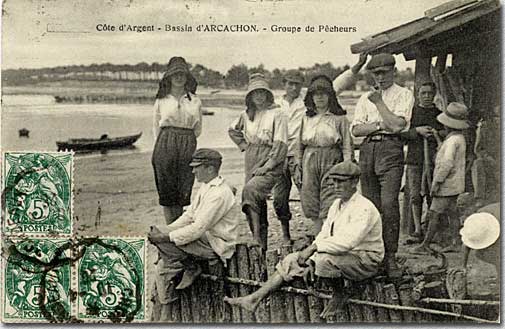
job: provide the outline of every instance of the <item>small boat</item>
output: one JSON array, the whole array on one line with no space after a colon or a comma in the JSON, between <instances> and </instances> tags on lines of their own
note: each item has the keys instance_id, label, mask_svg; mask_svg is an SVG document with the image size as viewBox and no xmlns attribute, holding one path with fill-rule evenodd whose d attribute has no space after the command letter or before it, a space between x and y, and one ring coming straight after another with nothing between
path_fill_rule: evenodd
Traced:
<instances>
[{"instance_id":1,"label":"small boat","mask_svg":"<svg viewBox=\"0 0 505 329\"><path fill-rule=\"evenodd\" d=\"M142 136L142 132L134 135L119 137L110 138L106 133L99 138L78 138L70 139L66 141L56 141L58 151L68 150L72 150L76 152L89 151L99 150L101 151L105 150L121 148L130 147Z\"/></svg>"},{"instance_id":2,"label":"small boat","mask_svg":"<svg viewBox=\"0 0 505 329\"><path fill-rule=\"evenodd\" d=\"M205 110L207 109L202 109L202 115L209 116L214 115L214 112L213 111Z\"/></svg>"},{"instance_id":3,"label":"small boat","mask_svg":"<svg viewBox=\"0 0 505 329\"><path fill-rule=\"evenodd\" d=\"M23 128L18 130L19 137L29 137L29 135L30 131L28 129L24 128Z\"/></svg>"}]
</instances>

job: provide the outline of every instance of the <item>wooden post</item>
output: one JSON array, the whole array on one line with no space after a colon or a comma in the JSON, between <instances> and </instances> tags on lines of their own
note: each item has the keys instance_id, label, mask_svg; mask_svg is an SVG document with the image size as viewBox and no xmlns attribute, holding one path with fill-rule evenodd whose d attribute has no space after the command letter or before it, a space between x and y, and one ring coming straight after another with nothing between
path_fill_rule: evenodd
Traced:
<instances>
[{"instance_id":1,"label":"wooden post","mask_svg":"<svg viewBox=\"0 0 505 329\"><path fill-rule=\"evenodd\" d=\"M195 288L196 282L191 286L179 292L180 296L181 318L181 322L186 323L199 322L198 319L201 304L197 301L202 298L206 298L208 296L202 296L195 292Z\"/></svg>"},{"instance_id":2,"label":"wooden post","mask_svg":"<svg viewBox=\"0 0 505 329\"><path fill-rule=\"evenodd\" d=\"M398 305L399 305L399 297L396 291L394 284L388 284L383 286L384 293L385 297L385 301L387 304ZM389 315L392 323L393 322L402 322L402 319L401 312L396 310L389 310Z\"/></svg>"},{"instance_id":3,"label":"wooden post","mask_svg":"<svg viewBox=\"0 0 505 329\"><path fill-rule=\"evenodd\" d=\"M296 323L296 316L295 311L293 294L289 293L285 293L284 295L285 303L286 319L287 323ZM281 247L280 252L280 258L281 260L285 258L288 254L292 252L292 250L291 246L287 245Z\"/></svg>"},{"instance_id":4,"label":"wooden post","mask_svg":"<svg viewBox=\"0 0 505 329\"><path fill-rule=\"evenodd\" d=\"M364 321L367 322L377 322L377 317L375 309L372 307L367 305L363 305L362 308ZM365 288L362 294L362 299L366 301L374 301L375 294L374 289L372 282L368 282L364 283L366 284Z\"/></svg>"},{"instance_id":5,"label":"wooden post","mask_svg":"<svg viewBox=\"0 0 505 329\"><path fill-rule=\"evenodd\" d=\"M260 246L251 246L249 249L249 268L250 278L255 281L264 282L266 277L266 265L263 260L261 255ZM270 323L269 296L262 301L260 303L255 313L256 319L258 323Z\"/></svg>"},{"instance_id":6,"label":"wooden post","mask_svg":"<svg viewBox=\"0 0 505 329\"><path fill-rule=\"evenodd\" d=\"M382 281L375 279L373 283L375 295L375 301L379 303L384 303L387 301L386 300L383 288L384 285ZM390 322L390 318L387 310L382 308L378 308L377 311L377 321L380 322Z\"/></svg>"},{"instance_id":7,"label":"wooden post","mask_svg":"<svg viewBox=\"0 0 505 329\"><path fill-rule=\"evenodd\" d=\"M342 279L320 278L321 282L321 288L326 291L330 291L331 296L344 295L344 283ZM347 305L343 305L343 308L337 309L334 315L328 316L325 319L327 323L337 323L348 322L350 321L349 310L348 303ZM328 304L334 302L333 300L324 300L323 303L325 308L328 307Z\"/></svg>"},{"instance_id":8,"label":"wooden post","mask_svg":"<svg viewBox=\"0 0 505 329\"><path fill-rule=\"evenodd\" d=\"M237 262L237 250L233 257L229 261L228 272L228 276L237 278L239 277L238 273ZM237 306L229 306L231 310L231 318L233 323L241 323L242 321L241 312L241 308ZM228 292L230 297L235 298L240 296L239 290L239 286L236 284L228 284Z\"/></svg>"},{"instance_id":9,"label":"wooden post","mask_svg":"<svg viewBox=\"0 0 505 329\"><path fill-rule=\"evenodd\" d=\"M299 294L294 294L294 302L295 314L297 323L306 323L310 322L309 305L308 301L307 296ZM292 282L292 286L296 288L306 289L303 279L299 278L295 278Z\"/></svg>"},{"instance_id":10,"label":"wooden post","mask_svg":"<svg viewBox=\"0 0 505 329\"><path fill-rule=\"evenodd\" d=\"M309 313L310 317L310 322L317 323L325 323L324 319L320 316L324 308L323 301L321 298L318 298L314 296L308 296ZM314 289L318 290L321 286L321 282L320 278L317 278L315 284Z\"/></svg>"},{"instance_id":11,"label":"wooden post","mask_svg":"<svg viewBox=\"0 0 505 329\"><path fill-rule=\"evenodd\" d=\"M226 322L231 322L231 308L227 310L228 304L223 301L225 294L224 281L215 282L207 281L209 286L212 291L211 292L212 313L214 313L214 321L219 323ZM209 266L209 274L214 275L221 277L225 276L225 271L223 263L219 259L218 263Z\"/></svg>"},{"instance_id":12,"label":"wooden post","mask_svg":"<svg viewBox=\"0 0 505 329\"><path fill-rule=\"evenodd\" d=\"M249 266L249 260L248 249L247 245L241 244L237 246L237 260L238 274L240 278L250 279ZM255 323L255 318L254 313L243 309L242 312L242 323ZM254 291L251 287L244 285L240 285L239 288L240 296L244 296L248 295Z\"/></svg>"},{"instance_id":13,"label":"wooden post","mask_svg":"<svg viewBox=\"0 0 505 329\"><path fill-rule=\"evenodd\" d=\"M364 318L363 307L362 305L357 305L352 303L348 303L348 308L351 322L364 322ZM344 279L344 288L347 292L351 298L361 297L360 290L361 288L360 283Z\"/></svg>"},{"instance_id":14,"label":"wooden post","mask_svg":"<svg viewBox=\"0 0 505 329\"><path fill-rule=\"evenodd\" d=\"M271 323L285 323L287 320L285 314L285 308L286 310L284 295L285 297L285 293L281 292L273 292L270 297L270 313ZM275 272L275 267L279 260L278 250L268 250L266 254L267 268L268 278L272 277Z\"/></svg>"},{"instance_id":15,"label":"wooden post","mask_svg":"<svg viewBox=\"0 0 505 329\"><path fill-rule=\"evenodd\" d=\"M171 309L172 311L172 321L176 323L180 323L182 321L181 310L181 302L180 297L179 299L173 302L172 305Z\"/></svg>"},{"instance_id":16,"label":"wooden post","mask_svg":"<svg viewBox=\"0 0 505 329\"><path fill-rule=\"evenodd\" d=\"M401 304L401 305L406 306L415 306L411 294L413 287L411 284L404 284L399 287L399 296ZM417 322L418 318L416 316L414 312L408 311L404 311L403 314L403 318L405 322ZM419 320L421 320L420 317Z\"/></svg>"}]
</instances>

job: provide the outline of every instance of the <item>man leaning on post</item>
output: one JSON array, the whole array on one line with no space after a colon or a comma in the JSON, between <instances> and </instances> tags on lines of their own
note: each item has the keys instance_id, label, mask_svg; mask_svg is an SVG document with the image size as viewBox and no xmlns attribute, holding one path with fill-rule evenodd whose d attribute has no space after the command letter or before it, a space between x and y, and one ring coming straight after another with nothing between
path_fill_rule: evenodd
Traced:
<instances>
[{"instance_id":1,"label":"man leaning on post","mask_svg":"<svg viewBox=\"0 0 505 329\"><path fill-rule=\"evenodd\" d=\"M395 256L398 246L400 214L398 197L400 192L404 163L403 144L399 134L408 129L414 104L414 97L411 91L394 83L395 59L391 54L381 53L372 56L366 68L372 75L376 85L374 90L361 96L356 106L355 115L351 125L351 131L354 136L365 138L360 148L361 188L362 194L373 202L382 214L383 236L385 247L384 269L387 275L396 277L402 274L395 263Z\"/></svg>"}]
</instances>

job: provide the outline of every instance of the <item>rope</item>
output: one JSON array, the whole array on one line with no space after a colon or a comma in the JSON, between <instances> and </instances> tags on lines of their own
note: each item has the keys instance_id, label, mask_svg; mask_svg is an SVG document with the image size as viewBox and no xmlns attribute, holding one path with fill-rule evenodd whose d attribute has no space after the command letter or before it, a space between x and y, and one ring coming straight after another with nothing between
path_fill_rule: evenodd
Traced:
<instances>
[{"instance_id":1,"label":"rope","mask_svg":"<svg viewBox=\"0 0 505 329\"><path fill-rule=\"evenodd\" d=\"M498 322L461 314L418 307L410 306L393 305L375 302L352 299L348 299L348 302L353 304L373 306L383 308L402 311L409 311L454 317L482 323L496 323ZM201 278L213 281L225 281L231 283L241 284L253 286L261 287L264 283L248 279L229 277L220 277L208 274L201 274ZM280 290L286 292L300 294L308 296L308 295L324 299L332 300L333 296L316 291L291 287L281 287Z\"/></svg>"},{"instance_id":2,"label":"rope","mask_svg":"<svg viewBox=\"0 0 505 329\"><path fill-rule=\"evenodd\" d=\"M435 303L450 304L471 305L478 305L483 306L481 305L492 306L499 306L501 302L497 301L473 300L450 299L433 298L425 298L420 300L421 302L428 303Z\"/></svg>"}]
</instances>

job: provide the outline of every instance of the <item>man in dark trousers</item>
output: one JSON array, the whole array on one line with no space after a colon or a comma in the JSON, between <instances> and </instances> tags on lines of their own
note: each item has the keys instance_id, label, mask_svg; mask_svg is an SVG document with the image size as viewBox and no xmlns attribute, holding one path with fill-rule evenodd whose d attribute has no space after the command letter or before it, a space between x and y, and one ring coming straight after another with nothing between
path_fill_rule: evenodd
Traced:
<instances>
[{"instance_id":1,"label":"man in dark trousers","mask_svg":"<svg viewBox=\"0 0 505 329\"><path fill-rule=\"evenodd\" d=\"M361 179L361 189L364 196L372 201L382 214L383 236L385 248L384 268L388 276L396 276L401 275L394 258L398 248L400 214L398 197L400 190L404 163L403 144L400 133L409 129L412 110L414 103L414 97L411 91L394 83L395 59L391 54L382 53L373 55L366 68L372 75L376 85L376 89L368 93L363 94L357 103L354 118L351 124L351 133L357 137L366 137L361 146L359 160L362 174Z\"/></svg>"},{"instance_id":2,"label":"man in dark trousers","mask_svg":"<svg viewBox=\"0 0 505 329\"><path fill-rule=\"evenodd\" d=\"M442 112L432 103L436 93L436 85L432 82L422 83L418 91L418 104L414 107L409 130L401 133L402 137L407 140L408 149L406 159L406 167L407 182L410 194L410 199L403 202L409 202L414 224L413 238L419 241L422 241L421 222L423 200L423 196L427 198L428 209L431 203L430 192L433 169L433 160L437 151L437 142L432 132L442 130L443 126L435 118ZM427 150L425 150L425 143L427 143ZM428 159L424 159L426 155ZM425 160L429 160L428 164Z\"/></svg>"}]
</instances>

